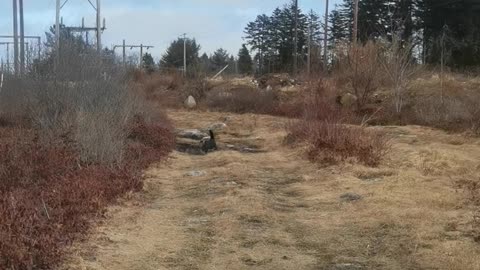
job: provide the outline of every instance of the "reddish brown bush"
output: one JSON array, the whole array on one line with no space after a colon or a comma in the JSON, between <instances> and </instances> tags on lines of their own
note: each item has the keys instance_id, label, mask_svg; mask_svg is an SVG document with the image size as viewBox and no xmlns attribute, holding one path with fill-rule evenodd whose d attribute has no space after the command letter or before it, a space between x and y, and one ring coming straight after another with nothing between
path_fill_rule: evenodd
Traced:
<instances>
[{"instance_id":1,"label":"reddish brown bush","mask_svg":"<svg viewBox=\"0 0 480 270\"><path fill-rule=\"evenodd\" d=\"M344 111L329 100L326 89L320 81L316 89L310 93L310 97L305 99L303 118L293 123L288 127L289 132L288 139L293 142L306 142L308 145L307 155L311 160L323 162L330 164L349 159L355 159L359 162L369 166L377 166L388 150L388 141L385 136L381 133L370 131L365 128L358 126L347 126L346 124L351 117L348 113Z\"/></svg>"},{"instance_id":2,"label":"reddish brown bush","mask_svg":"<svg viewBox=\"0 0 480 270\"><path fill-rule=\"evenodd\" d=\"M10 128L0 130L0 212L0 269L52 269L61 261L64 249L74 240L83 237L96 217L102 216L105 207L127 191L142 189L142 172L149 164L166 156L173 148L173 138L171 126L167 122L147 123L138 117L131 128L130 143L126 146L128 155L121 164L114 166L82 163L80 156L74 145L66 139L47 145L40 143L33 131Z\"/></svg>"}]
</instances>

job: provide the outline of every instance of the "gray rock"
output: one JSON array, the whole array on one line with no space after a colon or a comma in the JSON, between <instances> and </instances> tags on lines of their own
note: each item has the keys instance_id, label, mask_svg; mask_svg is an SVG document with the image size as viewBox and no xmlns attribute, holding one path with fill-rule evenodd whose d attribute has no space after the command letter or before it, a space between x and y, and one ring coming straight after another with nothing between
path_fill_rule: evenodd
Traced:
<instances>
[{"instance_id":1,"label":"gray rock","mask_svg":"<svg viewBox=\"0 0 480 270\"><path fill-rule=\"evenodd\" d=\"M340 263L335 265L330 269L335 270L359 270L364 269L362 265L354 263Z\"/></svg>"},{"instance_id":2,"label":"gray rock","mask_svg":"<svg viewBox=\"0 0 480 270\"><path fill-rule=\"evenodd\" d=\"M209 134L203 131L196 129L186 129L184 130L177 130L176 132L176 136L182 138L186 138L196 140L201 140L206 137L209 137Z\"/></svg>"},{"instance_id":3,"label":"gray rock","mask_svg":"<svg viewBox=\"0 0 480 270\"><path fill-rule=\"evenodd\" d=\"M197 105L195 98L193 96L189 96L185 101L185 103L184 103L187 108L192 109L196 107Z\"/></svg>"},{"instance_id":4,"label":"gray rock","mask_svg":"<svg viewBox=\"0 0 480 270\"><path fill-rule=\"evenodd\" d=\"M198 177L205 176L207 173L204 171L191 171L187 173L186 172L185 176L194 177Z\"/></svg>"},{"instance_id":5,"label":"gray rock","mask_svg":"<svg viewBox=\"0 0 480 270\"><path fill-rule=\"evenodd\" d=\"M356 103L358 99L355 95L348 93L342 96L341 95L340 101L341 105L345 107L351 107Z\"/></svg>"},{"instance_id":6,"label":"gray rock","mask_svg":"<svg viewBox=\"0 0 480 270\"><path fill-rule=\"evenodd\" d=\"M218 131L223 130L227 128L227 125L224 123L215 123L211 125L206 128L206 130Z\"/></svg>"},{"instance_id":7,"label":"gray rock","mask_svg":"<svg viewBox=\"0 0 480 270\"><path fill-rule=\"evenodd\" d=\"M346 194L342 194L340 197L341 200L347 202L352 202L360 200L363 198L361 195L354 193L344 193Z\"/></svg>"}]
</instances>

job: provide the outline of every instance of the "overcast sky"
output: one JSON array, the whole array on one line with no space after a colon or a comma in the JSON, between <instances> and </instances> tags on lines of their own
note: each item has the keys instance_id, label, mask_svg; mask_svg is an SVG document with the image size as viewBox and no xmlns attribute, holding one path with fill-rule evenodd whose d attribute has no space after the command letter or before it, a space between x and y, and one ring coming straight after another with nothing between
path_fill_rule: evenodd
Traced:
<instances>
[{"instance_id":1,"label":"overcast sky","mask_svg":"<svg viewBox=\"0 0 480 270\"><path fill-rule=\"evenodd\" d=\"M124 38L129 44L136 43L156 46L150 51L157 60L171 42L184 32L190 37L195 37L202 47L202 52L212 53L216 49L222 47L232 54L236 55L243 41L243 30L248 22L254 20L257 15L264 13L269 15L276 7L285 5L290 0L102 0L102 17L106 17L107 29L103 35L103 45L110 47L114 44L120 44ZM55 16L55 0L24 0L25 18L25 31L27 35L39 35L43 37L49 26L54 24ZM73 26L81 26L81 17L85 17L86 26L95 26L95 11L87 0L69 0L62 10L62 16L66 25ZM0 0L0 35L12 34L12 0ZM323 15L325 10L325 0L299 0L299 4L303 11L312 9ZM342 0L330 0L331 9ZM0 56L4 56L6 50L5 46L0 46Z\"/></svg>"}]
</instances>

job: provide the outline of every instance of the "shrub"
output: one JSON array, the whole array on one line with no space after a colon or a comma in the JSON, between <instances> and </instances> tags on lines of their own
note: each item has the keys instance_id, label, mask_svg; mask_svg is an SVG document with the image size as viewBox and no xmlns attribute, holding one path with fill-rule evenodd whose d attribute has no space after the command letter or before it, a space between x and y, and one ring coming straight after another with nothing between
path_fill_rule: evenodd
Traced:
<instances>
[{"instance_id":1,"label":"shrub","mask_svg":"<svg viewBox=\"0 0 480 270\"><path fill-rule=\"evenodd\" d=\"M364 45L360 45L345 47L338 47L336 53L337 59L334 74L339 84L346 84L357 98L356 102L357 110L362 110L365 105L370 101L375 91L380 87L383 80L380 70L381 64L381 60L380 47L371 40Z\"/></svg>"},{"instance_id":2,"label":"shrub","mask_svg":"<svg viewBox=\"0 0 480 270\"><path fill-rule=\"evenodd\" d=\"M142 189L142 172L152 163L165 157L175 147L172 127L164 115L149 107L142 97L125 86L124 74L100 61L98 55L70 54L73 65L70 70L67 61L60 63L62 68L54 77L49 76L7 81L0 95L0 103L16 105L2 107L1 115L10 121L8 125L0 128L0 245L0 269L53 269L62 259L66 246L83 237L97 217L101 217L106 206L126 192ZM18 117L28 119L27 125L18 125Z\"/></svg>"},{"instance_id":3,"label":"shrub","mask_svg":"<svg viewBox=\"0 0 480 270\"><path fill-rule=\"evenodd\" d=\"M362 163L369 166L377 166L388 150L388 141L384 134L368 130L364 127L356 126L349 126L345 125L349 118L349 114L344 111L329 100L326 95L327 91L321 82L316 89L310 93L310 97L305 100L305 110L302 119L291 123L288 127L289 134L288 137L291 142L306 142L308 146L307 154L310 160L331 164L353 158Z\"/></svg>"},{"instance_id":4,"label":"shrub","mask_svg":"<svg viewBox=\"0 0 480 270\"><path fill-rule=\"evenodd\" d=\"M239 113L271 113L276 107L277 95L272 91L268 91L245 87L237 87L227 91L220 89L215 89L207 93L206 102L208 107L223 111Z\"/></svg>"}]
</instances>

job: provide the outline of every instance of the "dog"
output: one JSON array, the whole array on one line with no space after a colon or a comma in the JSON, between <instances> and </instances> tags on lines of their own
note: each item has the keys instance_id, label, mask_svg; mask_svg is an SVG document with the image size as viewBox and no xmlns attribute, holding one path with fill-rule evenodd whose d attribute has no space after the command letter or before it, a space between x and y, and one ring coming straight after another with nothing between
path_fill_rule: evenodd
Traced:
<instances>
[{"instance_id":1,"label":"dog","mask_svg":"<svg viewBox=\"0 0 480 270\"><path fill-rule=\"evenodd\" d=\"M204 153L206 153L217 150L218 149L217 146L214 134L212 130L209 130L209 133L210 137L205 137L207 138L202 139L201 144L201 148Z\"/></svg>"}]
</instances>

